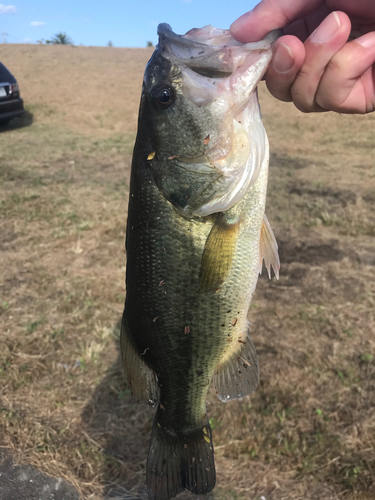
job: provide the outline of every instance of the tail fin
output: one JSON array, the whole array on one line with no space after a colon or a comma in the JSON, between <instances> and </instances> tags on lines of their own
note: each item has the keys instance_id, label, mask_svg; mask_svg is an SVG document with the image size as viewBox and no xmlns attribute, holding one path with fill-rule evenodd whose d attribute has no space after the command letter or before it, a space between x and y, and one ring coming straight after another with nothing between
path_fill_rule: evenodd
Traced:
<instances>
[{"instance_id":1,"label":"tail fin","mask_svg":"<svg viewBox=\"0 0 375 500\"><path fill-rule=\"evenodd\" d=\"M211 428L208 422L201 428L180 436L165 429L160 425L158 417L160 409L158 409L154 420L147 464L147 484L150 500L168 500L174 497L186 488L197 494L206 494L214 488L216 480Z\"/></svg>"}]
</instances>

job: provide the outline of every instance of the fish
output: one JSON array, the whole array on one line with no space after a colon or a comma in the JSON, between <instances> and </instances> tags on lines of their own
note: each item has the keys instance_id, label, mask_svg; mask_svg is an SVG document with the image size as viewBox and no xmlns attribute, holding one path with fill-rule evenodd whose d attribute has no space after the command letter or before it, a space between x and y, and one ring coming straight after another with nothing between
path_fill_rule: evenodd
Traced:
<instances>
[{"instance_id":1,"label":"fish","mask_svg":"<svg viewBox=\"0 0 375 500\"><path fill-rule=\"evenodd\" d=\"M218 398L223 402L244 397L255 390L259 377L257 354L249 333L250 325L247 316L263 261L271 278L271 268L278 278L280 264L276 240L265 213L269 155L268 140L262 121L256 88L271 60L273 42L278 38L280 32L272 32L261 42L245 44L235 41L227 30L218 29L209 25L178 36L167 23L158 25L159 42L145 69L131 172L126 240L126 297L121 329L121 353L124 372L134 398L157 407L152 428L146 471L148 493L151 500L168 500L187 488L196 494L206 494L215 487L214 447L206 406L206 397L212 379Z\"/></svg>"}]
</instances>

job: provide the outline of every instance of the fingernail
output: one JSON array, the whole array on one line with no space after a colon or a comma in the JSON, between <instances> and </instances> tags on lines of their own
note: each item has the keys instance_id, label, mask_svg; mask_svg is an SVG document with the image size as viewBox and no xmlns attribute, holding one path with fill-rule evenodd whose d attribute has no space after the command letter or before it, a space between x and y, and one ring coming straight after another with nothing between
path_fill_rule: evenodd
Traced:
<instances>
[{"instance_id":1,"label":"fingernail","mask_svg":"<svg viewBox=\"0 0 375 500\"><path fill-rule=\"evenodd\" d=\"M373 37L373 33L369 33L359 38L354 40L361 45L366 48L373 48L375 44L375 38Z\"/></svg>"},{"instance_id":2,"label":"fingernail","mask_svg":"<svg viewBox=\"0 0 375 500\"><path fill-rule=\"evenodd\" d=\"M230 31L232 34L236 34L237 31L241 30L243 25L245 24L247 20L252 14L252 10L251 10L244 14L235 21L234 21L230 27Z\"/></svg>"},{"instance_id":3,"label":"fingernail","mask_svg":"<svg viewBox=\"0 0 375 500\"><path fill-rule=\"evenodd\" d=\"M274 55L272 65L274 70L279 73L287 73L293 66L295 61L291 50L286 44L280 43L277 47Z\"/></svg>"},{"instance_id":4,"label":"fingernail","mask_svg":"<svg viewBox=\"0 0 375 500\"><path fill-rule=\"evenodd\" d=\"M310 39L313 43L322 43L326 42L340 29L341 25L339 17L337 12L332 12L319 26L315 31L311 34Z\"/></svg>"}]
</instances>

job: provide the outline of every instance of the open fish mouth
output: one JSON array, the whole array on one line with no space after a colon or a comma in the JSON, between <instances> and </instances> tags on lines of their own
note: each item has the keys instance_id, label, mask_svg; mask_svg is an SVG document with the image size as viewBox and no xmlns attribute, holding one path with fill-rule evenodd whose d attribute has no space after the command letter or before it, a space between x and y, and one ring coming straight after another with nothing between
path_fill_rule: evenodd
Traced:
<instances>
[{"instance_id":1,"label":"open fish mouth","mask_svg":"<svg viewBox=\"0 0 375 500\"><path fill-rule=\"evenodd\" d=\"M184 94L193 102L199 106L206 106L215 99L219 98L221 94L233 95L231 102L232 115L237 115L246 104L251 94L265 73L271 58L272 43L282 34L280 30L272 31L260 42L243 44L233 39L228 30L218 29L209 25L202 28L196 28L191 30L184 35L175 34L167 23L158 25L159 42L157 47L165 58L180 68L182 73Z\"/></svg>"},{"instance_id":2,"label":"open fish mouth","mask_svg":"<svg viewBox=\"0 0 375 500\"><path fill-rule=\"evenodd\" d=\"M224 43L219 46L215 45L219 38L223 43L226 31L208 27L215 32L220 31L220 35L216 36L209 36L208 29L204 36L192 37L193 32L199 32L204 30L196 29L192 30L185 35L179 35L173 32L171 28L168 24L164 23L158 26L159 44L164 51L176 62L182 63L200 75L211 78L225 78L231 75L234 70L234 64L229 47Z\"/></svg>"},{"instance_id":3,"label":"open fish mouth","mask_svg":"<svg viewBox=\"0 0 375 500\"><path fill-rule=\"evenodd\" d=\"M246 191L256 182L268 149L266 134L262 124L256 90L257 85L266 71L271 59L273 42L283 33L279 30L271 32L261 42L243 44L234 40L228 30L215 28L210 25L197 29L191 30L184 35L175 34L168 24L164 23L158 26L159 43L157 47L161 54L181 71L183 95L191 102L215 116L217 126L213 132L208 130L203 150L192 157L171 157L178 163L200 171L204 166L215 171L219 176L209 200L198 195L191 198L184 211L195 216L206 216L216 212L227 210L241 199Z\"/></svg>"},{"instance_id":4,"label":"open fish mouth","mask_svg":"<svg viewBox=\"0 0 375 500\"><path fill-rule=\"evenodd\" d=\"M200 28L196 28L189 31L184 35L175 34L168 23L163 23L158 25L159 47L177 62L182 62L189 68L205 77L214 78L226 78L232 75L243 63L247 53L255 51L265 51L270 49L273 43L281 34L280 30L273 31L263 40L259 42L244 44L236 41L230 34L229 30L215 28L210 25Z\"/></svg>"}]
</instances>

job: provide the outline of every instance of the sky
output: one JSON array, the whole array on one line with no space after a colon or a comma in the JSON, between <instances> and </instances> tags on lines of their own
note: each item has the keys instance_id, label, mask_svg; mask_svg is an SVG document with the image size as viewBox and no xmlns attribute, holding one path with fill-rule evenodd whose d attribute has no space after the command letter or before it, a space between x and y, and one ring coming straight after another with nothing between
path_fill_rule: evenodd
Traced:
<instances>
[{"instance_id":1,"label":"sky","mask_svg":"<svg viewBox=\"0 0 375 500\"><path fill-rule=\"evenodd\" d=\"M258 2L254 0L100 0L66 0L62 1L46 0L12 0L8 3L0 4L0 42L17 43L35 43L39 40L45 40L60 32L65 32L73 41L77 45L81 44L89 46L105 46L110 40L116 47L145 47L147 42L157 43L156 26L162 22L168 22L176 33L182 34L192 28L211 24L219 28L228 28L235 19L253 7Z\"/></svg>"}]
</instances>

